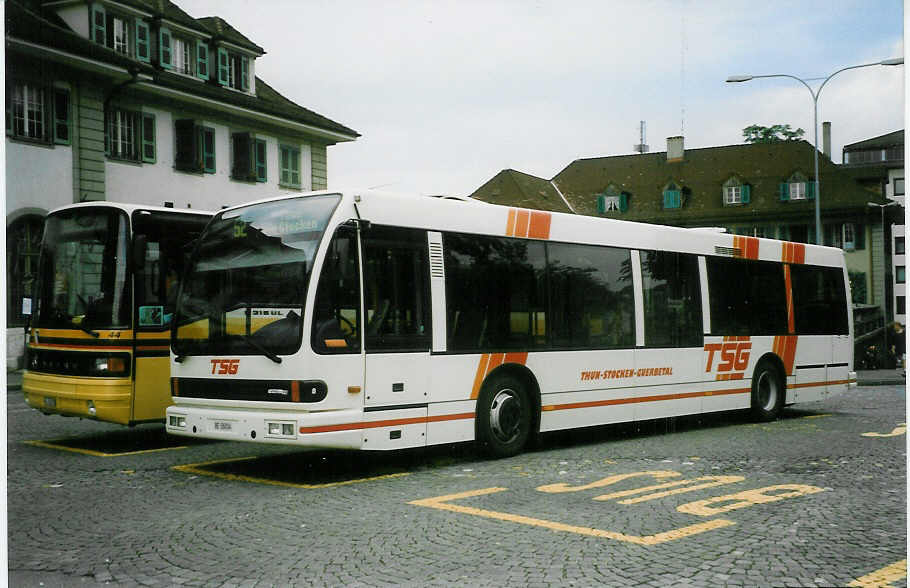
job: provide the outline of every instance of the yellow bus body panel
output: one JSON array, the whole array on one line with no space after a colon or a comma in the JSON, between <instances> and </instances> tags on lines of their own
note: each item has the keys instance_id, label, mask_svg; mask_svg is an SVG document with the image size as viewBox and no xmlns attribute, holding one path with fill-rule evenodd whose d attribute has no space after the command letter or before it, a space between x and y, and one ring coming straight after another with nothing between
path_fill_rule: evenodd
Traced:
<instances>
[{"instance_id":1,"label":"yellow bus body panel","mask_svg":"<svg viewBox=\"0 0 910 588\"><path fill-rule=\"evenodd\" d=\"M136 362L136 379L135 392L133 398L133 421L164 420L166 408L172 404L170 385L169 357L137 357Z\"/></svg>"},{"instance_id":2,"label":"yellow bus body panel","mask_svg":"<svg viewBox=\"0 0 910 588\"><path fill-rule=\"evenodd\" d=\"M131 420L130 408L133 389L131 378L95 378L51 375L26 371L23 376L22 390L28 405L43 412L71 416L75 416L122 424L129 424ZM95 413L90 414L88 404L89 399L94 403ZM49 406L46 399L53 399L53 406Z\"/></svg>"}]
</instances>

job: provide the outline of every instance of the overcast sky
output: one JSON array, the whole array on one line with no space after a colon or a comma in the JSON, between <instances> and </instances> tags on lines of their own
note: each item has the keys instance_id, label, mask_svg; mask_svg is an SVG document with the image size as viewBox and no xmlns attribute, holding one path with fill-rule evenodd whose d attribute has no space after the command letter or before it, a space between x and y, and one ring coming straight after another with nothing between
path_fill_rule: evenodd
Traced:
<instances>
[{"instance_id":1,"label":"overcast sky","mask_svg":"<svg viewBox=\"0 0 910 588\"><path fill-rule=\"evenodd\" d=\"M666 137L684 135L686 149L742 143L743 126L785 124L805 129L805 138L812 142L812 99L806 87L791 79L763 79L735 85L724 82L732 74L789 74L802 78L824 78L840 68L903 56L903 8L901 0L816 0L545 1L235 0L173 0L193 17L220 16L267 51L257 62L257 75L295 102L361 133L361 139L329 147L329 188L377 187L427 194L469 194L501 170L511 168L549 179L576 158L629 154L639 141L639 121L645 120L650 151L666 151ZM832 159L841 162L841 146L904 128L904 67L878 66L840 73L825 85L819 100L819 121L832 121Z\"/></svg>"}]
</instances>

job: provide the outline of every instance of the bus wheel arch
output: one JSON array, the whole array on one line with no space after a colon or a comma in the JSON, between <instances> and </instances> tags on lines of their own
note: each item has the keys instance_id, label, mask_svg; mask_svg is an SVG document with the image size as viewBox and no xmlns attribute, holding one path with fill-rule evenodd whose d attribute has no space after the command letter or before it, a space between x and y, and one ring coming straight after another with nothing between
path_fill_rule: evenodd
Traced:
<instances>
[{"instance_id":1,"label":"bus wheel arch","mask_svg":"<svg viewBox=\"0 0 910 588\"><path fill-rule=\"evenodd\" d=\"M751 395L751 406L750 410L753 420L761 422L768 422L777 419L786 401L786 373L782 362L777 355L770 353L764 355L757 363L752 376Z\"/></svg>"},{"instance_id":2,"label":"bus wheel arch","mask_svg":"<svg viewBox=\"0 0 910 588\"><path fill-rule=\"evenodd\" d=\"M484 381L477 399L475 426L475 438L479 446L488 454L494 457L509 457L520 453L532 438L536 437L540 424L540 392L536 379L525 366L506 364L491 372Z\"/></svg>"}]
</instances>

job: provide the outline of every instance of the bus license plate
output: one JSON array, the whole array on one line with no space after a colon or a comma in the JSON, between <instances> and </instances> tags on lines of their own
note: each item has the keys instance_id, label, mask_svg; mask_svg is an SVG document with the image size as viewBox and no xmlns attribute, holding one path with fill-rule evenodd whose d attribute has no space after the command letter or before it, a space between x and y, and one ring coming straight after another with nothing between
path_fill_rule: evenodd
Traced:
<instances>
[{"instance_id":1,"label":"bus license plate","mask_svg":"<svg viewBox=\"0 0 910 588\"><path fill-rule=\"evenodd\" d=\"M56 399L51 397L44 397L43 402L45 407L51 408L55 408L56 406Z\"/></svg>"},{"instance_id":2,"label":"bus license plate","mask_svg":"<svg viewBox=\"0 0 910 588\"><path fill-rule=\"evenodd\" d=\"M218 421L214 421L213 424L214 431L219 432L227 432L232 431L232 423L230 422Z\"/></svg>"}]
</instances>

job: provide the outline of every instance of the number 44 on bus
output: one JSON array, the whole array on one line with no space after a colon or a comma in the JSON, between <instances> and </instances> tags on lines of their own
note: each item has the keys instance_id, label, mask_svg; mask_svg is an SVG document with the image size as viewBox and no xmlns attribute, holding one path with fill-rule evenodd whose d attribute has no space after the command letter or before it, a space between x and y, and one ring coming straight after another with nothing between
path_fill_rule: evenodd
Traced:
<instances>
[{"instance_id":1,"label":"number 44 on bus","mask_svg":"<svg viewBox=\"0 0 910 588\"><path fill-rule=\"evenodd\" d=\"M694 230L497 206L464 199L399 196L376 192L316 192L225 209L216 215L199 240L178 300L172 337L171 384L174 405L167 409L167 432L179 435L319 447L384 450L475 440L494 456L515 455L539 432L745 408L758 420L774 420L786 404L824 399L854 387L851 300L842 251L838 249Z\"/></svg>"}]
</instances>

